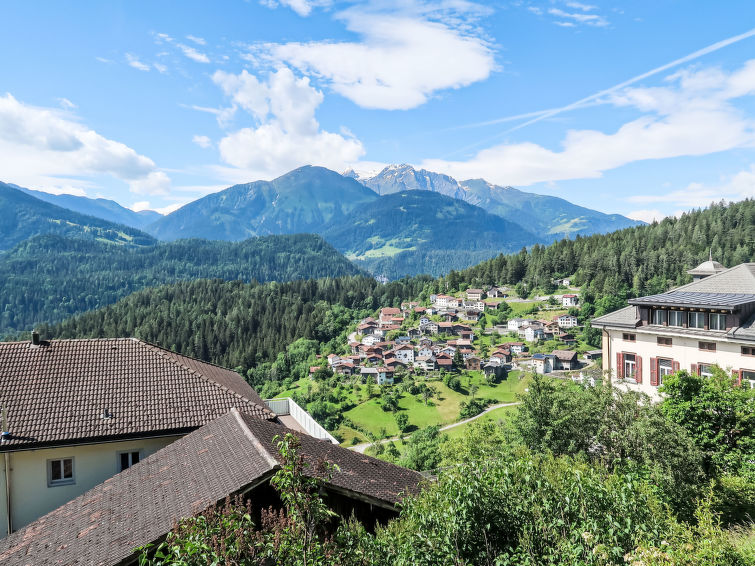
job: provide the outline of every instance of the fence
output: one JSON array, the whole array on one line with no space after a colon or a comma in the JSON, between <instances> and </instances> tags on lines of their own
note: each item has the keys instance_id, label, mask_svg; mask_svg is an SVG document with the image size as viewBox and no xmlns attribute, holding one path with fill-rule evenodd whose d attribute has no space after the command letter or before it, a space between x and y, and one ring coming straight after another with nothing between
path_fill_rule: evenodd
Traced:
<instances>
[{"instance_id":1,"label":"fence","mask_svg":"<svg viewBox=\"0 0 755 566\"><path fill-rule=\"evenodd\" d=\"M305 430L307 434L315 438L327 440L335 445L339 442L318 423L303 409L295 402L289 398L275 399L265 400L267 407L277 415L283 416L289 415Z\"/></svg>"}]
</instances>

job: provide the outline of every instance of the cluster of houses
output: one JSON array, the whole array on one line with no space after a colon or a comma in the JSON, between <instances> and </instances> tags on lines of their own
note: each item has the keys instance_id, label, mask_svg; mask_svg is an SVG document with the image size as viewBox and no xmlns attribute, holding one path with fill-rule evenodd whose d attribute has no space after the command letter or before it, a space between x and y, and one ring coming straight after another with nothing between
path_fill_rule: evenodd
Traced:
<instances>
[{"instance_id":1,"label":"cluster of houses","mask_svg":"<svg viewBox=\"0 0 755 566\"><path fill-rule=\"evenodd\" d=\"M475 333L470 324L478 321L481 314L488 310L497 309L501 299L508 297L508 289L504 287L493 287L486 290L470 288L462 298L444 294L430 295L430 306L420 306L418 302L403 302L400 308L382 308L377 318L369 317L360 322L350 342L348 355L329 354L327 363L334 373L347 376L359 375L380 385L393 383L396 370L417 371L454 370L454 358L458 352L467 370L482 370L488 375L503 376L511 366L513 356L523 355L527 350L526 343L557 338L569 345L577 344L575 338L565 330L578 326L577 316L564 314L551 321L516 318L509 321L507 329L518 333L522 341L497 346L487 359L483 359L474 347ZM548 359L547 371L572 368L578 362L570 363L554 352ZM406 335L394 336L410 315L417 323L405 331ZM576 305L576 295L565 295L561 300ZM317 371L319 367L312 367L311 372Z\"/></svg>"}]
</instances>

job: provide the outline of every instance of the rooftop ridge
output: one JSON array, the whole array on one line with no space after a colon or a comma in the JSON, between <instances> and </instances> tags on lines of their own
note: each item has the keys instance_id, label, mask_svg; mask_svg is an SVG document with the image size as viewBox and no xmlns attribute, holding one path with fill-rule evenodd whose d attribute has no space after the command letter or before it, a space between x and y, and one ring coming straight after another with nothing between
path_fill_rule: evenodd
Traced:
<instances>
[{"instance_id":1,"label":"rooftop ridge","mask_svg":"<svg viewBox=\"0 0 755 566\"><path fill-rule=\"evenodd\" d=\"M680 291L692 287L694 292L694 286L702 286L703 283L707 285L712 281L723 276L725 276L735 271L742 270L750 272L749 268L755 268L755 262L745 262L747 263L742 263L709 276L699 281L694 281L673 289L673 291ZM755 277L753 277L754 281Z\"/></svg>"},{"instance_id":2,"label":"rooftop ridge","mask_svg":"<svg viewBox=\"0 0 755 566\"><path fill-rule=\"evenodd\" d=\"M273 468L281 467L278 461L273 455L269 453L260 440L256 437L242 417L240 412L235 408L231 408L230 412L231 412L246 438L248 439L256 451L263 456L268 465L269 465Z\"/></svg>"}]
</instances>

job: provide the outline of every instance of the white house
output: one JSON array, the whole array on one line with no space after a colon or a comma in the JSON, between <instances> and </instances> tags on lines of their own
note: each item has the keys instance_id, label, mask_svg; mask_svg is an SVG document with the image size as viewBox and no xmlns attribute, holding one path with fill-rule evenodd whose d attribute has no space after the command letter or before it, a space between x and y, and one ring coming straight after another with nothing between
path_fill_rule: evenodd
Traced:
<instances>
[{"instance_id":1,"label":"white house","mask_svg":"<svg viewBox=\"0 0 755 566\"><path fill-rule=\"evenodd\" d=\"M567 307L573 307L578 305L578 295L574 294L566 294L562 296L562 306Z\"/></svg>"},{"instance_id":2,"label":"white house","mask_svg":"<svg viewBox=\"0 0 755 566\"><path fill-rule=\"evenodd\" d=\"M413 363L414 359L415 352L413 347L409 345L403 345L395 348L393 351L395 358L405 364L409 364Z\"/></svg>"},{"instance_id":3,"label":"white house","mask_svg":"<svg viewBox=\"0 0 755 566\"><path fill-rule=\"evenodd\" d=\"M560 316L556 319L557 323L560 328L572 328L578 326L578 321L577 316L566 314Z\"/></svg>"},{"instance_id":4,"label":"white house","mask_svg":"<svg viewBox=\"0 0 755 566\"><path fill-rule=\"evenodd\" d=\"M238 373L130 338L63 340L44 341L34 332L31 342L0 342L0 384L5 424L0 442L3 464L0 471L0 538L24 526L140 461L190 432L225 414L232 408L260 419L277 420L276 415Z\"/></svg>"},{"instance_id":5,"label":"white house","mask_svg":"<svg viewBox=\"0 0 755 566\"><path fill-rule=\"evenodd\" d=\"M523 326L534 322L533 320L520 318L514 318L507 321L507 327L509 331L517 331Z\"/></svg>"},{"instance_id":6,"label":"white house","mask_svg":"<svg viewBox=\"0 0 755 566\"><path fill-rule=\"evenodd\" d=\"M602 330L602 351L603 369L626 388L640 390L658 399L658 389L666 375L681 369L700 375L710 375L711 366L716 365L732 373L736 379L751 386L755 385L755 263L742 264L723 271L718 263L710 261L689 271L697 280L668 292L629 300L630 306L594 319L591 325Z\"/></svg>"},{"instance_id":7,"label":"white house","mask_svg":"<svg viewBox=\"0 0 755 566\"><path fill-rule=\"evenodd\" d=\"M524 332L524 339L529 342L534 342L539 341L543 339L545 334L544 329L540 326L533 325L529 325L523 328Z\"/></svg>"},{"instance_id":8,"label":"white house","mask_svg":"<svg viewBox=\"0 0 755 566\"><path fill-rule=\"evenodd\" d=\"M434 352L430 346L424 345L419 348L417 352L417 356L420 357L426 357L433 356Z\"/></svg>"}]
</instances>

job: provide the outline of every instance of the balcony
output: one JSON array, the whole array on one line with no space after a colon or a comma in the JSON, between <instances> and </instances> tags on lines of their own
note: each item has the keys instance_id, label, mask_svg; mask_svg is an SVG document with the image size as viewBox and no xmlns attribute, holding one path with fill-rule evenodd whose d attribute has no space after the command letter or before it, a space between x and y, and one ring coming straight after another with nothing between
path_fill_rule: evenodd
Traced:
<instances>
[{"instance_id":1,"label":"balcony","mask_svg":"<svg viewBox=\"0 0 755 566\"><path fill-rule=\"evenodd\" d=\"M303 409L295 402L289 398L264 400L267 407L278 416L279 420L287 427L304 433L315 438L325 440L334 444L340 443L319 424Z\"/></svg>"}]
</instances>

